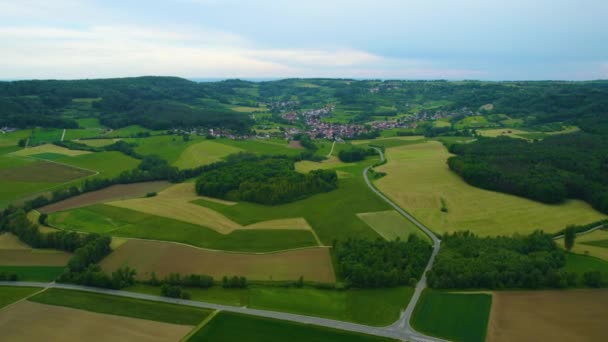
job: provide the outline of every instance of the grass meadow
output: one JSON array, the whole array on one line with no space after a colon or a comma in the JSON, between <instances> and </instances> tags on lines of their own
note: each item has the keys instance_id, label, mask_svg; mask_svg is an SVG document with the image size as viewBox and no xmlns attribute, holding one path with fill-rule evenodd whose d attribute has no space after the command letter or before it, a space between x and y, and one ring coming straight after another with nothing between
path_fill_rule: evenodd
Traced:
<instances>
[{"instance_id":1,"label":"grass meadow","mask_svg":"<svg viewBox=\"0 0 608 342\"><path fill-rule=\"evenodd\" d=\"M144 319L175 324L190 325L196 325L206 318L211 312L210 310L164 303L153 302L149 301L109 295L71 290L57 289L49 289L28 299L31 301L43 304L67 307L100 313Z\"/></svg>"},{"instance_id":2,"label":"grass meadow","mask_svg":"<svg viewBox=\"0 0 608 342\"><path fill-rule=\"evenodd\" d=\"M434 231L439 234L461 230L470 230L479 235L495 235L519 233L526 234L541 228L546 232L556 232L570 224L584 224L597 221L607 217L592 208L587 203L577 200L571 200L559 205L550 205L511 195L489 191L468 185L457 175L449 170L446 161L450 155L442 144L436 141L430 141L425 143L388 148L386 152L388 163L377 168L377 171L386 172L386 176L375 182L377 187L392 199L400 206ZM442 197L446 204L448 212L441 212Z\"/></svg>"},{"instance_id":3,"label":"grass meadow","mask_svg":"<svg viewBox=\"0 0 608 342\"><path fill-rule=\"evenodd\" d=\"M188 341L203 341L226 342L239 341L258 342L282 342L286 341L297 342L308 342L312 341L319 342L352 342L393 341L385 338L359 334L327 328L272 319L225 312L220 312L208 323L193 335Z\"/></svg>"},{"instance_id":4,"label":"grass meadow","mask_svg":"<svg viewBox=\"0 0 608 342\"><path fill-rule=\"evenodd\" d=\"M492 302L492 296L488 294L460 294L437 291L427 289L423 293L414 311L411 321L412 326L417 330L430 335L455 341L466 342L483 342L485 339Z\"/></svg>"}]
</instances>

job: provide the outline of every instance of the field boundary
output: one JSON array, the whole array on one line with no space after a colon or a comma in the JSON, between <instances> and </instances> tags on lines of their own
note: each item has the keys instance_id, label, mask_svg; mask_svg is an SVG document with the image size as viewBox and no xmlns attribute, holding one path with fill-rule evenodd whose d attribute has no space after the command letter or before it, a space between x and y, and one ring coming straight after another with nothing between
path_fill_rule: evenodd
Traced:
<instances>
[{"instance_id":1,"label":"field boundary","mask_svg":"<svg viewBox=\"0 0 608 342\"><path fill-rule=\"evenodd\" d=\"M221 310L215 310L210 314L201 322L196 326L186 335L180 339L180 342L185 342L187 341L194 335L208 324Z\"/></svg>"},{"instance_id":2,"label":"field boundary","mask_svg":"<svg viewBox=\"0 0 608 342\"><path fill-rule=\"evenodd\" d=\"M32 297L37 295L47 290L49 288L47 287L42 287L44 288L40 288L40 290L33 293L14 302L1 308L0 309L0 313L4 310L13 306L14 306L19 303L27 300ZM37 288L36 286L32 286L32 288ZM0 285L1 287L1 283Z\"/></svg>"}]
</instances>

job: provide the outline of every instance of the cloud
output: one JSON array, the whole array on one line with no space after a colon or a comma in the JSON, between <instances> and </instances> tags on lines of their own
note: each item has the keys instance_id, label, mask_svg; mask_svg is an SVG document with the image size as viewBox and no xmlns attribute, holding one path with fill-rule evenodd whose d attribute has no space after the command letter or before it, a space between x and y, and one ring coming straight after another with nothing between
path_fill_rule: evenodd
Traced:
<instances>
[{"instance_id":1,"label":"cloud","mask_svg":"<svg viewBox=\"0 0 608 342\"><path fill-rule=\"evenodd\" d=\"M479 75L478 71L434 67L432 63L414 60L387 58L367 52L350 48L282 49L259 47L253 42L230 32L181 27L177 27L170 30L144 26L129 25L125 26L94 26L84 29L33 26L29 27L10 26L0 27L0 45L7 47L0 56L0 78L64 78L109 77L145 75L173 75L185 77L308 77L317 76L336 77L395 78L399 77L416 78L465 78Z\"/></svg>"}]
</instances>

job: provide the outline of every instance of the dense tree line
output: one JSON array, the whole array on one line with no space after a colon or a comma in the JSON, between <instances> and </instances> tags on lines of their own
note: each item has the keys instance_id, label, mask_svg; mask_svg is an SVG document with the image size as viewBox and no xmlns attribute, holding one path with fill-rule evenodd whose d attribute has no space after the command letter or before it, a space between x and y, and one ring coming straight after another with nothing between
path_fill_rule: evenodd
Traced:
<instances>
[{"instance_id":1,"label":"dense tree line","mask_svg":"<svg viewBox=\"0 0 608 342\"><path fill-rule=\"evenodd\" d=\"M337 188L337 173L332 170L314 170L305 175L295 171L294 160L286 157L257 157L256 155L244 153L236 156L214 169L203 173L196 183L196 191L200 195L265 204L276 204L285 203L301 199L316 193L332 191Z\"/></svg>"},{"instance_id":2,"label":"dense tree line","mask_svg":"<svg viewBox=\"0 0 608 342\"><path fill-rule=\"evenodd\" d=\"M467 231L443 235L442 240L442 246L431 271L428 274L428 285L432 288L444 289L465 288L486 288L490 289L511 288L539 288L543 287L560 288L578 285L577 274L566 272L562 270L566 263L565 252L556 245L552 235L537 231L527 236L500 237L479 237Z\"/></svg>"},{"instance_id":3,"label":"dense tree line","mask_svg":"<svg viewBox=\"0 0 608 342\"><path fill-rule=\"evenodd\" d=\"M448 159L449 168L458 174L469 184L483 188L521 196L547 203L559 203L568 198L582 199L601 212L608 213L608 136L595 135L584 133L575 133L551 136L539 141L533 142L505 137L493 138L479 138L475 143L451 145L450 151L458 155Z\"/></svg>"},{"instance_id":4,"label":"dense tree line","mask_svg":"<svg viewBox=\"0 0 608 342\"><path fill-rule=\"evenodd\" d=\"M350 162L355 162L363 160L368 156L375 155L377 152L372 148L365 148L357 146L352 145L347 148L342 150L338 154L339 159L343 162L349 163Z\"/></svg>"},{"instance_id":5,"label":"dense tree line","mask_svg":"<svg viewBox=\"0 0 608 342\"><path fill-rule=\"evenodd\" d=\"M351 286L361 288L371 288L392 287L402 285L413 286L421 276L431 255L432 247L426 242L414 235L410 235L407 241L398 240L394 241L378 240L372 241L361 239L350 239L334 242L334 253L336 260L338 274Z\"/></svg>"}]
</instances>

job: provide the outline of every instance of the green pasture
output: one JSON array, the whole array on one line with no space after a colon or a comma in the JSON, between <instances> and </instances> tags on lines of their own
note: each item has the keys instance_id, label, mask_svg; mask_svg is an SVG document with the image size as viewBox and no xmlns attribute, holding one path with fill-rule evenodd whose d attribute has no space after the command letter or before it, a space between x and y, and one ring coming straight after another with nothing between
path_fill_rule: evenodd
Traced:
<instances>
[{"instance_id":1,"label":"green pasture","mask_svg":"<svg viewBox=\"0 0 608 342\"><path fill-rule=\"evenodd\" d=\"M47 282L52 281L61 275L65 269L65 267L43 266L0 266L0 273L17 274L19 282L20 281Z\"/></svg>"},{"instance_id":2,"label":"green pasture","mask_svg":"<svg viewBox=\"0 0 608 342\"><path fill-rule=\"evenodd\" d=\"M423 293L414 311L411 321L412 327L423 333L453 341L472 342L483 342L485 339L491 306L492 300L491 295L485 294L460 294L437 291L427 289Z\"/></svg>"},{"instance_id":3,"label":"green pasture","mask_svg":"<svg viewBox=\"0 0 608 342\"><path fill-rule=\"evenodd\" d=\"M393 341L389 339L343 331L328 328L285 321L226 312L220 312L208 323L193 335L188 341L203 341L226 342L239 341L258 342L282 342L286 341L295 342L309 342L313 341L318 342L354 342Z\"/></svg>"}]
</instances>

